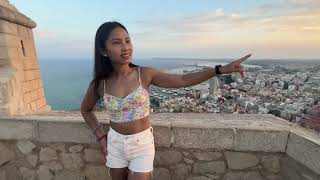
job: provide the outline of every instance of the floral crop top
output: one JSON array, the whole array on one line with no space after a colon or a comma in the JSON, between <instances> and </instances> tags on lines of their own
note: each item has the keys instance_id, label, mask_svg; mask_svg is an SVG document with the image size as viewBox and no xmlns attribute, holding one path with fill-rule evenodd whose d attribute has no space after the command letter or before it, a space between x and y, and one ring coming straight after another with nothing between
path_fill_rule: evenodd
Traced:
<instances>
[{"instance_id":1,"label":"floral crop top","mask_svg":"<svg viewBox=\"0 0 320 180\"><path fill-rule=\"evenodd\" d=\"M149 99L149 93L146 89L142 87L140 77L140 67L138 67L138 69L139 87L138 87L128 95L126 97L122 98L117 97L106 93L105 90L105 80L104 83L104 95L103 97L105 109L109 112L111 119L112 122L128 122L143 118L149 115L150 102Z\"/></svg>"}]
</instances>

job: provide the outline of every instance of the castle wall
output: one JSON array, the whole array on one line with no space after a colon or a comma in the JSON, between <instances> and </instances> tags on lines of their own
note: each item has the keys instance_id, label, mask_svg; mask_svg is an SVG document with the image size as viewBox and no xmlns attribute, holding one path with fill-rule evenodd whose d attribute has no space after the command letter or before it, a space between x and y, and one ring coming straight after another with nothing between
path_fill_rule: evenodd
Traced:
<instances>
[{"instance_id":1,"label":"castle wall","mask_svg":"<svg viewBox=\"0 0 320 180\"><path fill-rule=\"evenodd\" d=\"M31 114L33 113L50 111L51 107L47 105L43 86L41 76L40 68L38 62L35 43L32 29L36 27L36 24L29 18L17 11L15 7L5 0L1 0L0 3L0 114L13 115Z\"/></svg>"},{"instance_id":2,"label":"castle wall","mask_svg":"<svg viewBox=\"0 0 320 180\"><path fill-rule=\"evenodd\" d=\"M286 121L270 115L231 115L192 113L160 113L150 115L151 124L153 128L154 140L156 151L154 162L154 180L161 180L289 180L320 180L320 146L319 135L299 127L295 127ZM99 151L99 147L91 130L84 122L80 112L52 112L47 114L9 117L0 117L0 179L13 177L17 180L28 177L32 179L71 179L106 180L110 179L107 168ZM109 128L109 119L104 112L95 112L97 118L102 123L106 133Z\"/></svg>"}]
</instances>

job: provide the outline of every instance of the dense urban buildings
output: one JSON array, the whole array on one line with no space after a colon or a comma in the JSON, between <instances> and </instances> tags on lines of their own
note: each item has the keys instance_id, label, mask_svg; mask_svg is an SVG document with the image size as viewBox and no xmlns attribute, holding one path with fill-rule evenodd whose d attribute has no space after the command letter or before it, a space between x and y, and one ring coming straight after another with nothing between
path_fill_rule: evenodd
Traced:
<instances>
[{"instance_id":1,"label":"dense urban buildings","mask_svg":"<svg viewBox=\"0 0 320 180\"><path fill-rule=\"evenodd\" d=\"M320 106L320 65L314 64L296 63L284 63L280 64L274 63L263 63L266 61L261 61L259 65L247 68L246 76L243 82L237 74L226 75L212 78L207 81L195 86L176 89L161 88L154 86L150 86L151 102L151 107L153 112L199 112L222 113L271 114L295 123L314 129L320 130L320 115L319 117L320 108L316 108ZM194 72L206 69L208 67L200 67L196 65ZM192 71L183 70L184 73L191 73Z\"/></svg>"}]
</instances>

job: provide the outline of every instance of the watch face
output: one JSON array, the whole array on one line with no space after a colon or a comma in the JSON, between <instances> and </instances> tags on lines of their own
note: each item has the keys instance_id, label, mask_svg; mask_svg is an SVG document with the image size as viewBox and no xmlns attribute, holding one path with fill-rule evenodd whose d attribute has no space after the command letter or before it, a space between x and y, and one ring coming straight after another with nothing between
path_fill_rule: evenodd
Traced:
<instances>
[{"instance_id":1,"label":"watch face","mask_svg":"<svg viewBox=\"0 0 320 180\"><path fill-rule=\"evenodd\" d=\"M215 65L215 70L216 74L221 74L220 69L221 65L217 65L216 67Z\"/></svg>"}]
</instances>

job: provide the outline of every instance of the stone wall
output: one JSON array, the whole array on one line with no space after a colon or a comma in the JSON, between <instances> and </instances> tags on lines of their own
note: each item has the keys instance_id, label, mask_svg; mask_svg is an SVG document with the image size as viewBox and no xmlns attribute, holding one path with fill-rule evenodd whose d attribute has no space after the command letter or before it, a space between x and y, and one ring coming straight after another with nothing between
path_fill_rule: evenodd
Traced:
<instances>
[{"instance_id":1,"label":"stone wall","mask_svg":"<svg viewBox=\"0 0 320 180\"><path fill-rule=\"evenodd\" d=\"M9 115L15 115L30 114L36 112L43 112L50 111L51 107L47 105L41 78L39 66L37 60L36 49L32 29L37 25L33 21L24 15L17 11L15 7L6 0L1 0L0 3L0 115L4 114Z\"/></svg>"},{"instance_id":2,"label":"stone wall","mask_svg":"<svg viewBox=\"0 0 320 180\"><path fill-rule=\"evenodd\" d=\"M320 180L320 146L319 135L307 130L296 127L285 121L270 115L237 115L182 113L160 113L150 115L151 123L154 129L156 152L154 163L154 180L173 180L177 179L198 180L303 180ZM51 113L25 116L0 117L0 179L32 179L36 180L49 179L66 179L71 180L75 179L102 180L110 179L94 138L91 131L85 123L80 112L49 112ZM109 122L108 118L103 112L94 112L107 131Z\"/></svg>"}]
</instances>

